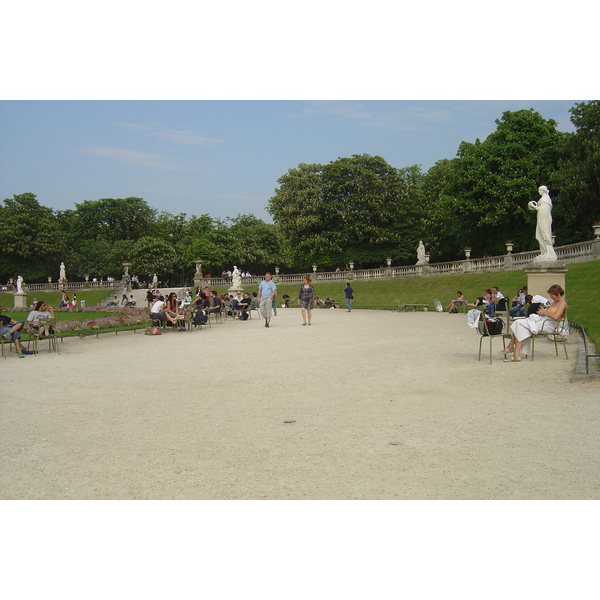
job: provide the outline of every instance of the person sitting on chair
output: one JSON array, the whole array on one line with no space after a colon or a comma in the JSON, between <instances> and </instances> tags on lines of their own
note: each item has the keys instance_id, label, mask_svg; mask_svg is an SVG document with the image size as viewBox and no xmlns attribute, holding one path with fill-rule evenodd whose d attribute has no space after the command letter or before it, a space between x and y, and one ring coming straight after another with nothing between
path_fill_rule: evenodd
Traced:
<instances>
[{"instance_id":1,"label":"person sitting on chair","mask_svg":"<svg viewBox=\"0 0 600 600\"><path fill-rule=\"evenodd\" d=\"M208 309L207 313L219 313L221 310L222 304L222 302L221 298L219 298L217 290L212 290L211 295L212 293L212 306Z\"/></svg>"},{"instance_id":2,"label":"person sitting on chair","mask_svg":"<svg viewBox=\"0 0 600 600\"><path fill-rule=\"evenodd\" d=\"M210 302L209 301L203 292L198 292L195 301L190 305L193 309L195 306L195 311L193 319L194 326L207 324L207 319L206 312L210 306Z\"/></svg>"},{"instance_id":3,"label":"person sitting on chair","mask_svg":"<svg viewBox=\"0 0 600 600\"><path fill-rule=\"evenodd\" d=\"M32 354L32 352L24 350L20 342L20 331L23 329L24 323L23 321L16 321L5 315L1 315L3 308L0 306L0 321L1 335L5 340L13 342L18 355L21 359L26 355Z\"/></svg>"},{"instance_id":4,"label":"person sitting on chair","mask_svg":"<svg viewBox=\"0 0 600 600\"><path fill-rule=\"evenodd\" d=\"M37 302L35 310L30 312L27 317L27 323L34 331L39 332L39 319L49 319L54 317L53 308L49 306L42 300ZM41 335L45 334L42 330Z\"/></svg>"},{"instance_id":5,"label":"person sitting on chair","mask_svg":"<svg viewBox=\"0 0 600 600\"><path fill-rule=\"evenodd\" d=\"M445 310L456 313L457 312L456 307L456 306L460 306L468 304L462 292L461 291L457 291L457 298L451 301Z\"/></svg>"},{"instance_id":6,"label":"person sitting on chair","mask_svg":"<svg viewBox=\"0 0 600 600\"><path fill-rule=\"evenodd\" d=\"M567 302L564 298L564 289L559 285L553 285L547 290L552 300L552 304L548 309L540 308L537 313L532 314L526 318L516 319L510 327L512 338L507 347L499 352L505 355L504 362L519 362L521 359L520 354L525 342L530 339L533 335L539 334L542 330L545 332L551 332L555 330L559 321L563 318L567 306ZM514 352L514 357L507 357L507 355Z\"/></svg>"},{"instance_id":7,"label":"person sitting on chair","mask_svg":"<svg viewBox=\"0 0 600 600\"><path fill-rule=\"evenodd\" d=\"M486 314L491 317L494 317L496 310L501 311L506 310L506 299L497 286L492 287L492 293L490 301L485 310Z\"/></svg>"},{"instance_id":8,"label":"person sitting on chair","mask_svg":"<svg viewBox=\"0 0 600 600\"><path fill-rule=\"evenodd\" d=\"M527 295L527 287L525 286L519 290L513 301L513 306L508 310L509 316L513 317L525 315L524 304L525 306L525 299Z\"/></svg>"},{"instance_id":9,"label":"person sitting on chair","mask_svg":"<svg viewBox=\"0 0 600 600\"><path fill-rule=\"evenodd\" d=\"M251 303L251 299L248 293L246 292L241 300L239 300L237 307L239 311L239 316L241 320L248 320L248 311Z\"/></svg>"},{"instance_id":10,"label":"person sitting on chair","mask_svg":"<svg viewBox=\"0 0 600 600\"><path fill-rule=\"evenodd\" d=\"M477 297L476 302L472 304L467 304L467 306L472 306L476 307L480 306L484 306L484 307L488 305L491 299L492 291L491 289L485 289L484 291L484 295L479 297Z\"/></svg>"},{"instance_id":11,"label":"person sitting on chair","mask_svg":"<svg viewBox=\"0 0 600 600\"><path fill-rule=\"evenodd\" d=\"M177 321L186 318L182 315L178 315L175 317L171 316L167 310L165 305L164 296L160 295L157 300L152 306L150 310L150 318L155 321L169 321L174 327L177 325Z\"/></svg>"}]
</instances>

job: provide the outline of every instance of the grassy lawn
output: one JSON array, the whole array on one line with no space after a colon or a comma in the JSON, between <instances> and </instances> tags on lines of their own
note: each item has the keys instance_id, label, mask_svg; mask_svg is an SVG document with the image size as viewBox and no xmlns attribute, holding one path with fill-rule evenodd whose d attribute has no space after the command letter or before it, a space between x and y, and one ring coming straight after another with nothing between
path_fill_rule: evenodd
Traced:
<instances>
[{"instance_id":1,"label":"grassy lawn","mask_svg":"<svg viewBox=\"0 0 600 600\"><path fill-rule=\"evenodd\" d=\"M469 302L473 302L487 288L498 286L501 292L511 300L522 285L526 285L527 277L523 271L513 271L470 274L391 280L350 282L354 292L353 309L396 306L398 300L402 303L428 303L433 310L433 299L439 298L444 306L454 299L458 290L462 291ZM566 297L570 305L569 317L578 322L584 327L590 339L597 345L600 341L600 316L595 305L600 289L600 260L570 265L566 277ZM329 297L339 302L343 308L345 282L325 283L313 281L313 285L319 298ZM299 284L288 285L278 284L278 299L286 292L290 297L290 307L296 307ZM246 291L252 292L255 288L247 288ZM218 293L225 293L225 288Z\"/></svg>"},{"instance_id":2,"label":"grassy lawn","mask_svg":"<svg viewBox=\"0 0 600 600\"><path fill-rule=\"evenodd\" d=\"M63 312L55 310L56 321L80 321L96 319L114 314L108 311L96 312L75 312L67 311ZM34 298L38 300L43 300L50 306L56 308L60 304L61 292L40 292L27 294L27 303L30 305ZM23 312L15 312L11 310L14 305L14 296L11 294L0 294L0 306L4 306L3 314L7 315L16 320L24 320L28 313ZM77 293L77 303L84 299L86 306L94 307L106 296L106 290L95 290L91 291L81 291ZM72 297L73 293L68 296Z\"/></svg>"},{"instance_id":3,"label":"grassy lawn","mask_svg":"<svg viewBox=\"0 0 600 600\"><path fill-rule=\"evenodd\" d=\"M78 305L81 300L85 300L86 306L93 307L97 305L100 301L108 295L114 295L114 291L109 293L107 290L90 290L86 291L82 290L76 292ZM43 300L49 305L55 308L61 303L61 291L53 291L51 292L27 293L27 300L28 306L34 299ZM14 305L14 297L12 293L0 293L0 306L7 308L6 314ZM72 298L73 292L70 292L68 297ZM57 312L57 320L60 313Z\"/></svg>"},{"instance_id":4,"label":"grassy lawn","mask_svg":"<svg viewBox=\"0 0 600 600\"><path fill-rule=\"evenodd\" d=\"M95 321L104 317L113 317L119 314L120 311L113 312L109 311L69 311L55 310L55 315L57 322L78 321ZM28 313L24 311L17 311L11 310L14 305L14 298L12 294L3 292L0 296L0 306L4 307L3 314L7 315L16 320L25 320ZM78 291L77 296L78 304L81 300L85 300L86 307L95 307L107 294L106 290L95 290L93 291ZM61 292L28 293L26 302L31 303L34 298L45 301L50 305L56 308L60 304L61 296ZM125 325L121 327L112 327L107 331L124 330L130 330L134 327ZM78 335L77 331L65 332L61 335ZM84 334L89 334L89 331L85 331Z\"/></svg>"},{"instance_id":5,"label":"grassy lawn","mask_svg":"<svg viewBox=\"0 0 600 600\"><path fill-rule=\"evenodd\" d=\"M351 282L354 292L353 308L395 307L398 303L428 303L433 310L433 298L439 298L445 307L455 296L460 289L471 303L486 289L496 285L511 300L521 285L526 284L527 278L523 271L508 271L487 273L452 275L407 279ZM569 317L583 325L590 339L598 346L600 341L600 320L595 305L600 287L600 260L570 265L566 277L567 299L570 305ZM345 282L323 283L316 281L312 283L319 298L328 297L343 304ZM80 313L56 312L57 320L75 320L96 319L109 313ZM278 284L279 301L284 293L290 294L290 307L296 307L299 284ZM82 291L77 294L78 301L85 300L87 306L93 306L106 295L106 291ZM28 294L28 303L34 296L56 307L60 302L60 292ZM13 294L0 294L0 305L6 308L5 314L22 319L24 313L11 313ZM251 294L257 288L248 286L245 290ZM227 288L217 288L219 294L225 293Z\"/></svg>"}]
</instances>

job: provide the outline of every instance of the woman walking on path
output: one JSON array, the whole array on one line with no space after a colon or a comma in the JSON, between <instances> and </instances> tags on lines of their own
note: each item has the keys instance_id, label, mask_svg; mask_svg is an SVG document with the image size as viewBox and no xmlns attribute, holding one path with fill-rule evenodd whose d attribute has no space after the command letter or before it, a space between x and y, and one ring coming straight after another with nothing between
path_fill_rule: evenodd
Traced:
<instances>
[{"instance_id":1,"label":"woman walking on path","mask_svg":"<svg viewBox=\"0 0 600 600\"><path fill-rule=\"evenodd\" d=\"M301 308L303 322L302 326L311 325L312 304L316 306L316 295L314 289L311 284L312 280L310 276L304 276L304 282L299 291L298 300L298 304Z\"/></svg>"}]
</instances>

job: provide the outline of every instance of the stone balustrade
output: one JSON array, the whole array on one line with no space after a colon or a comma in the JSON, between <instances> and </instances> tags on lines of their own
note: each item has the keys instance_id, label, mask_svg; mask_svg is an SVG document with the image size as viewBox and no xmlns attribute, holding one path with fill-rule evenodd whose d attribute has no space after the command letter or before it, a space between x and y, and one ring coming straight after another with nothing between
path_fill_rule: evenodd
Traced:
<instances>
[{"instance_id":1,"label":"stone balustrade","mask_svg":"<svg viewBox=\"0 0 600 600\"><path fill-rule=\"evenodd\" d=\"M429 263L421 265L394 266L371 269L342 271L310 272L291 274L273 274L273 280L281 284L300 284L307 273L316 281L327 282L362 281L432 276L513 270L520 270L532 262L535 257L539 255L539 250L519 253L511 253L499 256L478 258L468 258L464 260L440 263ZM558 261L567 264L600 259L600 237L593 240L554 248ZM62 290L69 291L96 289L113 290L123 285L121 281L111 282L83 282L24 284L24 291L29 292L58 291ZM230 278L215 277L201 280L201 287L228 287L232 284ZM242 277L241 282L243 288L256 287L264 277L260 276ZM13 286L7 286L7 291L15 291Z\"/></svg>"}]
</instances>

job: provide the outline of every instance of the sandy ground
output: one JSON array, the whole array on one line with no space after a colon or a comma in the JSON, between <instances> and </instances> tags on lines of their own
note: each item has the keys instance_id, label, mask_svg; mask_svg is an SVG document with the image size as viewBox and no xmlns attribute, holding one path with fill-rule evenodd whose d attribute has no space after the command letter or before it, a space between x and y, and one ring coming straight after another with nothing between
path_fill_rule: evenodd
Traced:
<instances>
[{"instance_id":1,"label":"sandy ground","mask_svg":"<svg viewBox=\"0 0 600 600\"><path fill-rule=\"evenodd\" d=\"M13 353L0 361L3 385L0 394L0 499L596 499L600 497L600 380L573 378L578 344L571 339L569 361L545 341L537 344L536 360L507 365L496 353L490 366L486 349L482 362L477 362L478 335L467 327L465 315L332 310L315 310L312 327L302 327L299 309L280 310L268 330L258 317L243 323L231 321L192 333L171 331L157 337L130 332L64 340L60 355L49 354L45 345L39 355L18 359Z\"/></svg>"}]
</instances>

